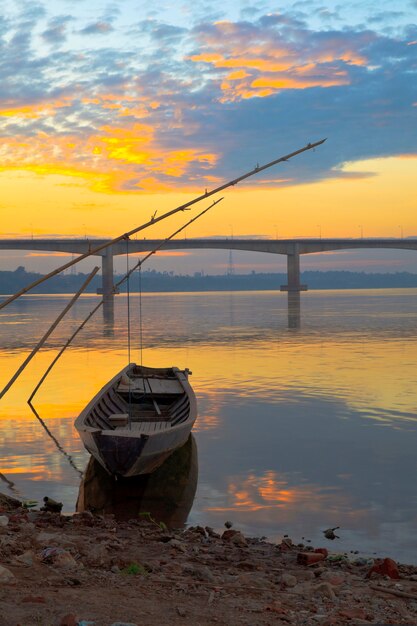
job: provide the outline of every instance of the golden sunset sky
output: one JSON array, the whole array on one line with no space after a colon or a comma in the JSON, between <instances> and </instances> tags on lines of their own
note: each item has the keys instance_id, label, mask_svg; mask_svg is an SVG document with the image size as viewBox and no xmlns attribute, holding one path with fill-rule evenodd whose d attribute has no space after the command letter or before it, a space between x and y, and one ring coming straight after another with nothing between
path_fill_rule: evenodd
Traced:
<instances>
[{"instance_id":1,"label":"golden sunset sky","mask_svg":"<svg viewBox=\"0 0 417 626\"><path fill-rule=\"evenodd\" d=\"M148 10L142 2L65 1L4 1L0 21L1 66L0 113L0 181L1 237L114 237L149 219L155 211L162 212L270 160L326 137L325 144L225 192L224 201L186 231L186 237L417 237L416 199L417 147L417 1L401 0L395 4L368 0L345 7L335 2L243 2L197 2L181 5L170 2ZM410 270L415 266L412 254L391 252L382 254L350 253L314 256L317 267ZM184 271L194 268L222 272L226 263L207 253L165 253L156 268ZM3 251L0 255L1 269L12 269L20 264L40 271L52 265L53 257ZM236 271L277 267L276 258L245 255L235 256ZM166 236L186 220L183 214L148 231L149 238ZM206 208L203 201L193 212Z\"/></svg>"}]
</instances>

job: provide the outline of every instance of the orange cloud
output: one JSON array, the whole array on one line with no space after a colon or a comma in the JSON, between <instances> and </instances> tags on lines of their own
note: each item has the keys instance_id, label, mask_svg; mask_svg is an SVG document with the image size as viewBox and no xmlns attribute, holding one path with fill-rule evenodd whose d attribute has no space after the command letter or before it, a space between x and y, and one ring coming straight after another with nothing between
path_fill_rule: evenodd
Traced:
<instances>
[{"instance_id":1,"label":"orange cloud","mask_svg":"<svg viewBox=\"0 0 417 626\"><path fill-rule=\"evenodd\" d=\"M48 257L46 258L53 257L71 257L71 255L67 253L61 252L44 252L46 253L38 252L32 252L24 256L29 257Z\"/></svg>"},{"instance_id":2,"label":"orange cloud","mask_svg":"<svg viewBox=\"0 0 417 626\"><path fill-rule=\"evenodd\" d=\"M188 57L191 61L210 65L219 70L234 70L225 74L221 86L224 93L223 101L258 96L265 97L284 89L301 89L317 86L326 87L349 84L349 78L345 66L365 66L368 61L366 57L355 50L351 44L341 38L325 41L321 47L297 47L291 43L277 43L276 33L254 29L247 31L245 26L228 22L217 22L213 32L201 35L202 44L206 49L199 53Z\"/></svg>"},{"instance_id":3,"label":"orange cloud","mask_svg":"<svg viewBox=\"0 0 417 626\"><path fill-rule=\"evenodd\" d=\"M209 169L216 163L218 155L195 148L169 150L160 144L156 138L156 128L148 122L140 121L121 126L102 126L96 133L86 137L78 135L49 137L42 133L28 139L24 136L0 137L1 142L0 153L1 160L0 171L11 170L25 170L43 174L52 174L67 175L82 178L95 190L108 193L140 189L148 191L167 191L171 188L168 180L164 182L163 177L178 179L188 172L197 162L201 167ZM30 114L35 115L34 107Z\"/></svg>"}]
</instances>

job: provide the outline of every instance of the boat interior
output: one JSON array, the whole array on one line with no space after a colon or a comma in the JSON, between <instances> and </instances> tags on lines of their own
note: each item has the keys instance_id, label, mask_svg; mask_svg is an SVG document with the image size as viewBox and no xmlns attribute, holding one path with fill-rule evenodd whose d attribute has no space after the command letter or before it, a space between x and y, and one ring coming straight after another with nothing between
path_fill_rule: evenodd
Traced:
<instances>
[{"instance_id":1,"label":"boat interior","mask_svg":"<svg viewBox=\"0 0 417 626\"><path fill-rule=\"evenodd\" d=\"M85 422L87 426L96 427L105 430L133 429L148 434L171 428L187 420L190 410L190 404L188 395L175 374L172 370L158 370L158 373L147 374L136 366L118 379L115 384L108 389L95 404L87 416Z\"/></svg>"}]
</instances>

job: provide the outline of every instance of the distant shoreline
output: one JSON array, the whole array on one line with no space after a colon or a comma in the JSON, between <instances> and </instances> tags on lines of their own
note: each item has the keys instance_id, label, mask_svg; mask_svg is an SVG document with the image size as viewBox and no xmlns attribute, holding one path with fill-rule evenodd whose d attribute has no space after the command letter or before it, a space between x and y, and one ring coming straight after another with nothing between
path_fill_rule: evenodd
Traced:
<instances>
[{"instance_id":1,"label":"distant shoreline","mask_svg":"<svg viewBox=\"0 0 417 626\"><path fill-rule=\"evenodd\" d=\"M278 291L282 285L287 283L287 273L258 273L254 271L248 274L216 275L206 275L197 271L194 275L177 275L172 272L159 272L152 270L142 273L140 281L137 274L132 275L130 282L130 292L140 291L148 293L189 292L237 291ZM383 289L390 288L417 288L417 275L408 272L386 273L374 273L343 271L306 271L301 273L301 283L307 285L309 290ZM59 294L72 293L77 290L88 275L80 273L55 276L45 283L29 292L35 294ZM40 278L42 274L26 271L22 266L13 271L0 271L0 295L4 296L12 294ZM96 293L101 286L101 276L97 275L85 293ZM123 275L114 275L115 283ZM126 291L126 286L122 285L121 292Z\"/></svg>"}]
</instances>

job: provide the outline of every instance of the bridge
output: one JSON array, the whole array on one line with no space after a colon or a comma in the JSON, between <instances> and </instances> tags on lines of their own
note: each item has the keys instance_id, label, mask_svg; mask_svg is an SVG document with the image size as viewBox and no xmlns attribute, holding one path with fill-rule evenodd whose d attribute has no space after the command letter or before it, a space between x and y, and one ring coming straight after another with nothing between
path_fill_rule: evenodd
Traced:
<instances>
[{"instance_id":1,"label":"bridge","mask_svg":"<svg viewBox=\"0 0 417 626\"><path fill-rule=\"evenodd\" d=\"M202 238L200 239L174 239L164 243L162 250L209 249L240 250L287 255L287 284L280 289L297 295L308 287L300 283L300 256L329 251L353 249L397 249L417 251L417 239L399 238L336 238L280 239ZM83 254L111 241L104 239L85 239L59 238L51 239L32 238L28 239L0 239L0 250L22 250L60 252L71 254ZM127 242L123 241L112 245L96 254L102 258L102 290L105 301L111 301L114 295L113 276L113 256L126 254L127 249L131 254L150 251L160 245L164 241L159 239L131 239Z\"/></svg>"}]
</instances>

